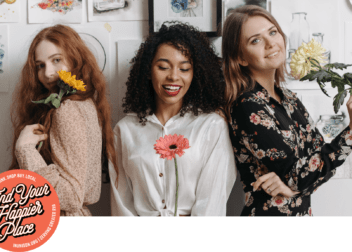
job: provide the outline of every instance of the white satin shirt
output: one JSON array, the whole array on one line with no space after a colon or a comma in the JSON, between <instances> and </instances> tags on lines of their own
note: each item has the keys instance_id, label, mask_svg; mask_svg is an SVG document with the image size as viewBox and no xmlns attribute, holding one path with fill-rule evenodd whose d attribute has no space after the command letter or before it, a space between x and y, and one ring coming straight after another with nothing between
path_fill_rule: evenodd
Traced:
<instances>
[{"instance_id":1,"label":"white satin shirt","mask_svg":"<svg viewBox=\"0 0 352 252\"><path fill-rule=\"evenodd\" d=\"M185 150L185 154L181 158L176 154L179 181L178 204L177 215L206 216L226 216L226 204L236 178L237 171L235 165L233 150L229 137L228 126L224 119L216 113L202 114L195 116L191 113L187 113L182 117L178 114L168 120L164 127L159 121L155 115L147 116L147 121L144 127L140 122L136 114L129 114L117 123L114 130L119 172L118 187L116 189L116 172L113 166L109 164L109 169L111 181L111 208L113 216L173 216L175 208L176 178L174 160L161 159L154 149L154 145L159 138L170 134L182 135L189 140L190 148Z\"/></svg>"}]
</instances>

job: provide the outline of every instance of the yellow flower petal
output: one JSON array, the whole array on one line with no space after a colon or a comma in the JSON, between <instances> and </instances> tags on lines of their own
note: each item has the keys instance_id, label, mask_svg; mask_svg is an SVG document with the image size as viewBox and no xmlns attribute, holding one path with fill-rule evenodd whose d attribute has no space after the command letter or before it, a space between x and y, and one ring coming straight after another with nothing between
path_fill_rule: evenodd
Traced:
<instances>
[{"instance_id":1,"label":"yellow flower petal","mask_svg":"<svg viewBox=\"0 0 352 252\"><path fill-rule=\"evenodd\" d=\"M80 80L76 80L76 75L71 76L71 73L69 72L63 71L65 70L60 70L58 73L61 80L63 81L70 86L77 90L84 91L86 91L85 87L84 82Z\"/></svg>"}]
</instances>

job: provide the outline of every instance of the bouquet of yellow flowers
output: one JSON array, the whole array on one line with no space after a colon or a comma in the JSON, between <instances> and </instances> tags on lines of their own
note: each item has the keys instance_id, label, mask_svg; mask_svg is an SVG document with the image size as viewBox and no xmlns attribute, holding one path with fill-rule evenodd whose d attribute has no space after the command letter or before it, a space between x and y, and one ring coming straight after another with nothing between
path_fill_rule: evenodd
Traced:
<instances>
[{"instance_id":1,"label":"bouquet of yellow flowers","mask_svg":"<svg viewBox=\"0 0 352 252\"><path fill-rule=\"evenodd\" d=\"M60 88L59 94L55 93L53 93L45 99L37 101L31 101L34 103L39 103L48 104L50 107L50 102L57 109L60 105L63 95L73 94L77 92L77 90L84 91L86 91L85 88L84 82L80 80L76 80L76 76L75 75L71 76L71 73L63 70L59 70L61 71L57 72L59 75L59 79L57 82L57 84Z\"/></svg>"},{"instance_id":2,"label":"bouquet of yellow flowers","mask_svg":"<svg viewBox=\"0 0 352 252\"><path fill-rule=\"evenodd\" d=\"M333 88L338 87L338 94L334 98L333 102L334 108L334 112L337 113L343 103L348 91L352 94L352 73L345 73L342 77L331 69L338 69L342 70L352 65L349 65L341 63L324 64L326 59L324 58L323 53L327 50L319 43L313 39L308 43L303 43L295 52L292 56L292 59L290 63L291 70L291 74L295 79L299 79L301 81L309 80L310 81L316 80L320 87L322 91L325 95L329 96L327 92L324 88L326 82L330 82Z\"/></svg>"}]
</instances>

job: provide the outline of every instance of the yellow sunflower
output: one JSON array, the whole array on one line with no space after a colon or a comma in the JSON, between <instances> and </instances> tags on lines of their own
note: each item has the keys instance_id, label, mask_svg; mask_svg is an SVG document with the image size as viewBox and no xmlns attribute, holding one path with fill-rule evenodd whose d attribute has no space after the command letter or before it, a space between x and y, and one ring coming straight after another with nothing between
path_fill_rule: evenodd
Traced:
<instances>
[{"instance_id":1,"label":"yellow sunflower","mask_svg":"<svg viewBox=\"0 0 352 252\"><path fill-rule=\"evenodd\" d=\"M60 79L70 86L77 90L84 91L86 91L85 87L84 82L80 80L76 80L76 75L71 76L71 72L66 72L65 70L61 70L57 72L59 75Z\"/></svg>"},{"instance_id":2,"label":"yellow sunflower","mask_svg":"<svg viewBox=\"0 0 352 252\"><path fill-rule=\"evenodd\" d=\"M312 60L314 59L320 63L320 64L325 63L326 63L326 59L323 55L323 54L326 50L327 49L323 48L321 44L313 39L308 43L307 44L303 42L302 44L295 52L292 56L292 59L290 63L291 71L292 76L297 79L299 79L303 77L312 70L318 70L317 67L312 66Z\"/></svg>"}]
</instances>

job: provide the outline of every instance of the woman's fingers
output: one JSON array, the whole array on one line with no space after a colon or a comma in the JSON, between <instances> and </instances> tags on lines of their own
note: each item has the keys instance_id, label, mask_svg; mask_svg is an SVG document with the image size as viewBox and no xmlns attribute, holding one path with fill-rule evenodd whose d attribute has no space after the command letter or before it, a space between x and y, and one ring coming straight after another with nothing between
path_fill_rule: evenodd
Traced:
<instances>
[{"instance_id":1,"label":"woman's fingers","mask_svg":"<svg viewBox=\"0 0 352 252\"><path fill-rule=\"evenodd\" d=\"M23 146L27 144L33 144L37 145L40 141L42 141L46 140L48 136L47 134L43 134L44 130L44 126L39 124L35 124L31 125L28 125L22 130L18 139L17 140L16 144L16 148Z\"/></svg>"},{"instance_id":2,"label":"woman's fingers","mask_svg":"<svg viewBox=\"0 0 352 252\"><path fill-rule=\"evenodd\" d=\"M262 187L267 194L272 195L274 194L272 193L280 187L280 184L275 181L276 180L272 178L268 181L267 182L269 183L264 183L262 186Z\"/></svg>"},{"instance_id":3,"label":"woman's fingers","mask_svg":"<svg viewBox=\"0 0 352 252\"><path fill-rule=\"evenodd\" d=\"M43 141L47 139L48 135L47 134L43 134L39 135L40 134L36 135L37 139L37 142Z\"/></svg>"},{"instance_id":4,"label":"woman's fingers","mask_svg":"<svg viewBox=\"0 0 352 252\"><path fill-rule=\"evenodd\" d=\"M258 180L256 182L252 183L253 189L253 191L255 191L264 183L269 179L275 175L277 175L273 172L266 174L258 178Z\"/></svg>"},{"instance_id":5,"label":"woman's fingers","mask_svg":"<svg viewBox=\"0 0 352 252\"><path fill-rule=\"evenodd\" d=\"M30 129L35 130L44 131L45 129L45 127L43 125L39 124L34 124L29 126L32 128Z\"/></svg>"}]
</instances>

